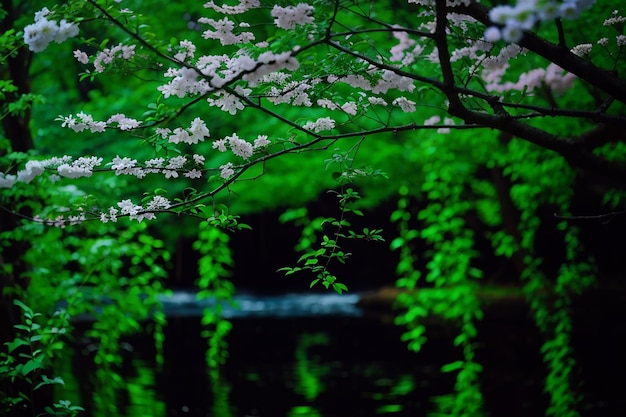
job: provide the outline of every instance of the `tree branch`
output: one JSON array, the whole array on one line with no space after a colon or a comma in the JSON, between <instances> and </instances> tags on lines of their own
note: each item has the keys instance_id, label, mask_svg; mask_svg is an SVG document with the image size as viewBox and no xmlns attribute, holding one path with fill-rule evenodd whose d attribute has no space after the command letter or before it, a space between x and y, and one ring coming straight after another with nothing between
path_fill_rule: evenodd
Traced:
<instances>
[{"instance_id":1,"label":"tree branch","mask_svg":"<svg viewBox=\"0 0 626 417\"><path fill-rule=\"evenodd\" d=\"M601 90L610 95L622 103L626 103L626 80L618 78L614 72L605 70L596 66L574 54L562 46L553 44L531 32L526 32L522 39L518 44L522 47L527 49L555 64ZM469 6L458 6L453 9L458 12L469 15L487 26L492 25L488 15L489 9L484 5L473 1Z\"/></svg>"}]
</instances>

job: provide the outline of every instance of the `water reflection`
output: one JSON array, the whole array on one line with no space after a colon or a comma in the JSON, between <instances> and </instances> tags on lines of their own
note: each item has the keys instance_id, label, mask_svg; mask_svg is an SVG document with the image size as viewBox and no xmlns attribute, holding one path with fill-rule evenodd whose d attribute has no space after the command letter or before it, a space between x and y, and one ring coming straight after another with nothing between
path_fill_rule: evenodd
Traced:
<instances>
[{"instance_id":1,"label":"water reflection","mask_svg":"<svg viewBox=\"0 0 626 417\"><path fill-rule=\"evenodd\" d=\"M403 416L426 415L432 404L430 398L452 391L453 381L438 372L439 366L450 358L445 357L449 350L444 350L424 360L424 356L411 354L399 340L399 329L371 320L353 317L236 319L229 339L231 356L220 373L208 370L204 364L204 341L199 338L200 321L197 317L172 318L166 331L165 364L162 370L156 369L150 338L135 338L129 342L134 350L124 353L128 356L123 374L125 389L119 396L119 416L174 417L179 416L246 417L294 417L298 416L351 417L383 415ZM107 413L95 409L90 395L94 373L87 352L77 349L71 376L63 375L71 386L82 386L74 398L64 397L87 408L89 416L104 417Z\"/></svg>"},{"instance_id":2,"label":"water reflection","mask_svg":"<svg viewBox=\"0 0 626 417\"><path fill-rule=\"evenodd\" d=\"M241 318L256 318L265 317L270 318L340 316L360 317L363 312L358 305L360 299L357 294L345 294L341 295L333 293L315 294L317 293L305 294L295 293L276 295L265 295L241 293L234 296L234 307L227 303L223 304L223 316L228 319ZM171 294L160 297L167 317L201 317L203 309L215 307L216 300L209 298L199 300L195 291L176 291Z\"/></svg>"},{"instance_id":3,"label":"water reflection","mask_svg":"<svg viewBox=\"0 0 626 417\"><path fill-rule=\"evenodd\" d=\"M131 365L135 372L135 376L130 376L125 379L128 402L122 411L124 415L131 416L152 416L157 417L162 416L166 416L166 403L157 398L156 385L156 376L154 367L139 358L134 358Z\"/></svg>"},{"instance_id":4,"label":"water reflection","mask_svg":"<svg viewBox=\"0 0 626 417\"><path fill-rule=\"evenodd\" d=\"M354 298L322 299L310 296L262 297L255 301L248 295L239 296L240 312L230 310L234 328L228 338L230 358L218 374L205 366L205 341L200 338L202 327L198 314L206 305L199 306L190 292L170 298L163 367L158 369L152 340L148 336L124 339L123 389L117 393L117 413L108 413L95 407L97 387L93 359L95 344L79 337L73 352L59 371L67 386L57 397L87 408L86 416L155 417L195 416L228 417L311 417L438 416L450 401L457 401L454 391L455 375L440 372L441 365L460 359L460 353L453 345L454 329L432 323L428 330L429 341L419 354L410 353L400 339L401 329L362 312ZM500 308L479 326L478 362L485 366L480 380L487 415L518 417L544 414L548 403L542 384L546 374L539 348L542 341L525 308L514 305ZM623 314L606 317L593 308L585 310L577 316L574 346L579 355L581 379L587 383L581 415L625 415L626 405L620 384L613 384L605 374L610 368L616 376L626 369L617 341L624 337Z\"/></svg>"},{"instance_id":5,"label":"water reflection","mask_svg":"<svg viewBox=\"0 0 626 417\"><path fill-rule=\"evenodd\" d=\"M298 339L295 351L295 363L294 370L296 379L295 392L301 395L308 401L314 401L320 393L324 391L324 387L321 378L330 373L330 366L322 361L319 356L311 353L311 348L317 346L328 346L330 342L327 333L310 333L301 334Z\"/></svg>"},{"instance_id":6,"label":"water reflection","mask_svg":"<svg viewBox=\"0 0 626 417\"><path fill-rule=\"evenodd\" d=\"M239 415L252 416L373 416L382 414L405 415L426 415L431 403L429 397L451 391L454 381L439 373L439 361L446 361L447 348L426 359L410 353L399 340L399 330L372 320L342 317L331 319L300 319L278 320L268 325L262 321L250 320L234 323L238 333L249 341L248 346L233 345L230 360L225 369L225 377L232 382L232 397L237 403ZM413 388L419 385L422 391L416 393ZM253 373L256 378L245 378Z\"/></svg>"}]
</instances>

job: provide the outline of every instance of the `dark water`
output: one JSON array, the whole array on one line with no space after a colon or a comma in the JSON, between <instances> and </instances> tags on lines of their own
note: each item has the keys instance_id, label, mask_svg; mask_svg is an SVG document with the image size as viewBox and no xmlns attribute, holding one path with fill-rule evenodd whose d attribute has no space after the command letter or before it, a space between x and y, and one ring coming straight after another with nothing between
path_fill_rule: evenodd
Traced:
<instances>
[{"instance_id":1,"label":"dark water","mask_svg":"<svg viewBox=\"0 0 626 417\"><path fill-rule=\"evenodd\" d=\"M200 338L201 327L197 305L183 292L166 302L169 318L166 335L164 368L158 371L154 361L154 349L149 338L135 337L125 344L124 390L119 397L119 416L138 417L202 416L221 417L316 417L423 416L434 415L437 402L446 398L454 391L454 375L440 373L440 365L460 359L460 353L452 344L454 331L444 326L432 325L428 332L429 340L419 354L409 352L400 340L402 329L390 323L390 315L366 313L359 308L355 297L289 295L276 297L239 296L241 310L226 310L234 325L229 337L229 357L218 381L211 377L204 360L206 342ZM487 416L543 416L549 400L542 390L545 371L539 351L541 340L523 308L514 307L481 323L477 359L484 367L481 383ZM602 332L581 334L578 350L583 352L580 374L575 379L586 382L588 395L580 410L584 416L625 416L626 403L618 393L624 386L624 358L614 361L599 355L583 340L590 336L603 343L615 343L614 338L625 334L623 330L607 335ZM68 391L82 392L72 400L90 409L90 382L93 378L93 370L84 348L76 352L72 372L78 378L68 383ZM614 383L606 382L619 374L622 379ZM88 409L88 415L106 415Z\"/></svg>"}]
</instances>

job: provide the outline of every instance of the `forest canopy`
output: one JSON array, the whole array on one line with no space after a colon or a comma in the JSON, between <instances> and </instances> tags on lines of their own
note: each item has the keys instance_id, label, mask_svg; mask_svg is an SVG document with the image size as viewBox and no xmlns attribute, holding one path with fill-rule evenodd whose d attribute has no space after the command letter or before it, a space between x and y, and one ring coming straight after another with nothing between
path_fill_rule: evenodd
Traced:
<instances>
[{"instance_id":1,"label":"forest canopy","mask_svg":"<svg viewBox=\"0 0 626 417\"><path fill-rule=\"evenodd\" d=\"M569 355L570 297L613 280L623 269L607 243L588 230L623 215L626 135L625 11L619 1L565 0L522 0L507 2L461 0L265 2L256 0L167 3L151 0L73 0L61 3L4 0L1 7L0 64L0 168L2 323L20 324L25 308L51 315L63 300L70 316L88 313L98 315L92 336L100 338L121 322L101 355L116 355L115 340L139 330L139 322L153 316L172 273L179 238L193 239L200 296L229 300L236 290L229 277L235 265L231 241L247 227L246 215L271 211L300 234L291 265L284 265L271 279L305 275L310 285L345 293L352 283L335 268L350 268L352 255L344 246L356 241L384 245L395 263L387 284L399 289L397 322L406 327L409 348L418 352L426 340L420 318L436 313L461 324L456 345L464 347L464 361L447 370L459 370L459 392L466 392L470 406L454 409L455 415L477 413L482 403L477 381L481 370L474 357L475 323L483 316L481 302L475 291L486 280L520 288L545 339L551 387L568 386L568 374L549 361L551 351ZM223 363L222 342L229 329L218 311L207 314L209 365ZM549 415L565 415L576 407L576 395L560 397L554 391ZM386 229L369 223L368 212L386 213ZM414 288L455 289L425 296ZM155 315L157 332L167 324L164 315ZM114 380L115 360L101 376ZM14 328L2 329L3 340L15 337ZM61 352L51 348L48 360Z\"/></svg>"}]
</instances>

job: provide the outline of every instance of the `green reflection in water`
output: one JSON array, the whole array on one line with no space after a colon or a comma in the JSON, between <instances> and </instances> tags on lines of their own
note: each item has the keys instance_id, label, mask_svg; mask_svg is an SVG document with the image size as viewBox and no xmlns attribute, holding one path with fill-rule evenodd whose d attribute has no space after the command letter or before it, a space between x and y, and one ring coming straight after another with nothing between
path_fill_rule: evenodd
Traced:
<instances>
[{"instance_id":1,"label":"green reflection in water","mask_svg":"<svg viewBox=\"0 0 626 417\"><path fill-rule=\"evenodd\" d=\"M294 368L296 384L294 388L295 392L303 396L308 401L314 401L325 388L321 380L324 375L328 374L330 370L330 366L321 364L319 358L311 355L310 349L315 346L325 346L330 343L329 336L325 333L306 333L299 336L295 352L295 368ZM300 405L292 407L287 417L305 416L310 417L321 417L320 411L309 405Z\"/></svg>"},{"instance_id":2,"label":"green reflection in water","mask_svg":"<svg viewBox=\"0 0 626 417\"><path fill-rule=\"evenodd\" d=\"M258 382L262 380L261 376L256 372L248 372L246 375L246 379L249 381L254 382Z\"/></svg>"},{"instance_id":3,"label":"green reflection in water","mask_svg":"<svg viewBox=\"0 0 626 417\"><path fill-rule=\"evenodd\" d=\"M403 406L400 404L387 404L382 406L381 406L376 409L376 414L387 414L400 412L403 410Z\"/></svg>"},{"instance_id":4,"label":"green reflection in water","mask_svg":"<svg viewBox=\"0 0 626 417\"><path fill-rule=\"evenodd\" d=\"M329 365L324 365L315 357L311 357L309 350L315 346L324 346L330 343L327 333L306 333L299 336L295 353L295 368L296 384L295 388L296 393L303 395L309 401L313 401L320 393L324 391L324 386L320 378L327 374L330 369Z\"/></svg>"},{"instance_id":5,"label":"green reflection in water","mask_svg":"<svg viewBox=\"0 0 626 417\"><path fill-rule=\"evenodd\" d=\"M321 415L319 411L314 408L310 406L294 406L290 411L288 415L288 417L300 417L304 416L311 417L321 417Z\"/></svg>"},{"instance_id":6,"label":"green reflection in water","mask_svg":"<svg viewBox=\"0 0 626 417\"><path fill-rule=\"evenodd\" d=\"M126 379L126 388L128 392L129 404L126 408L125 414L129 416L137 416L141 415L155 417L166 417L166 404L155 397L155 369L139 359L134 359L132 363L137 375Z\"/></svg>"},{"instance_id":7,"label":"green reflection in water","mask_svg":"<svg viewBox=\"0 0 626 417\"><path fill-rule=\"evenodd\" d=\"M238 415L233 411L235 411L231 405L229 399L231 387L223 378L219 370L215 368L209 368L209 378L213 395L212 416L215 417L232 417Z\"/></svg>"},{"instance_id":8,"label":"green reflection in water","mask_svg":"<svg viewBox=\"0 0 626 417\"><path fill-rule=\"evenodd\" d=\"M391 396L406 396L414 390L415 386L413 376L406 374L400 376L398 380L392 387L390 393Z\"/></svg>"},{"instance_id":9,"label":"green reflection in water","mask_svg":"<svg viewBox=\"0 0 626 417\"><path fill-rule=\"evenodd\" d=\"M406 396L414 390L415 384L413 376L406 374L402 374L395 380L388 378L381 378L376 380L375 383L377 386L387 388L388 392L378 392L371 395L374 399L383 401Z\"/></svg>"},{"instance_id":10,"label":"green reflection in water","mask_svg":"<svg viewBox=\"0 0 626 417\"><path fill-rule=\"evenodd\" d=\"M127 416L132 417L139 416L166 417L166 404L156 397L155 384L156 379L154 366L136 357L132 362L132 368L136 375L124 377L123 385L125 393L119 397L125 399L119 404L115 405L118 409L116 413L117 417ZM81 380L85 381L94 377L90 371L86 371L72 362L72 355L80 355L79 351L66 354L57 363L58 367L57 371L62 377L66 384L55 392L55 399L70 400L72 404L84 407L87 411L87 415L94 417L109 417L112 415L107 410L97 406L97 402L93 399L99 394L91 383L86 386L81 385Z\"/></svg>"}]
</instances>

